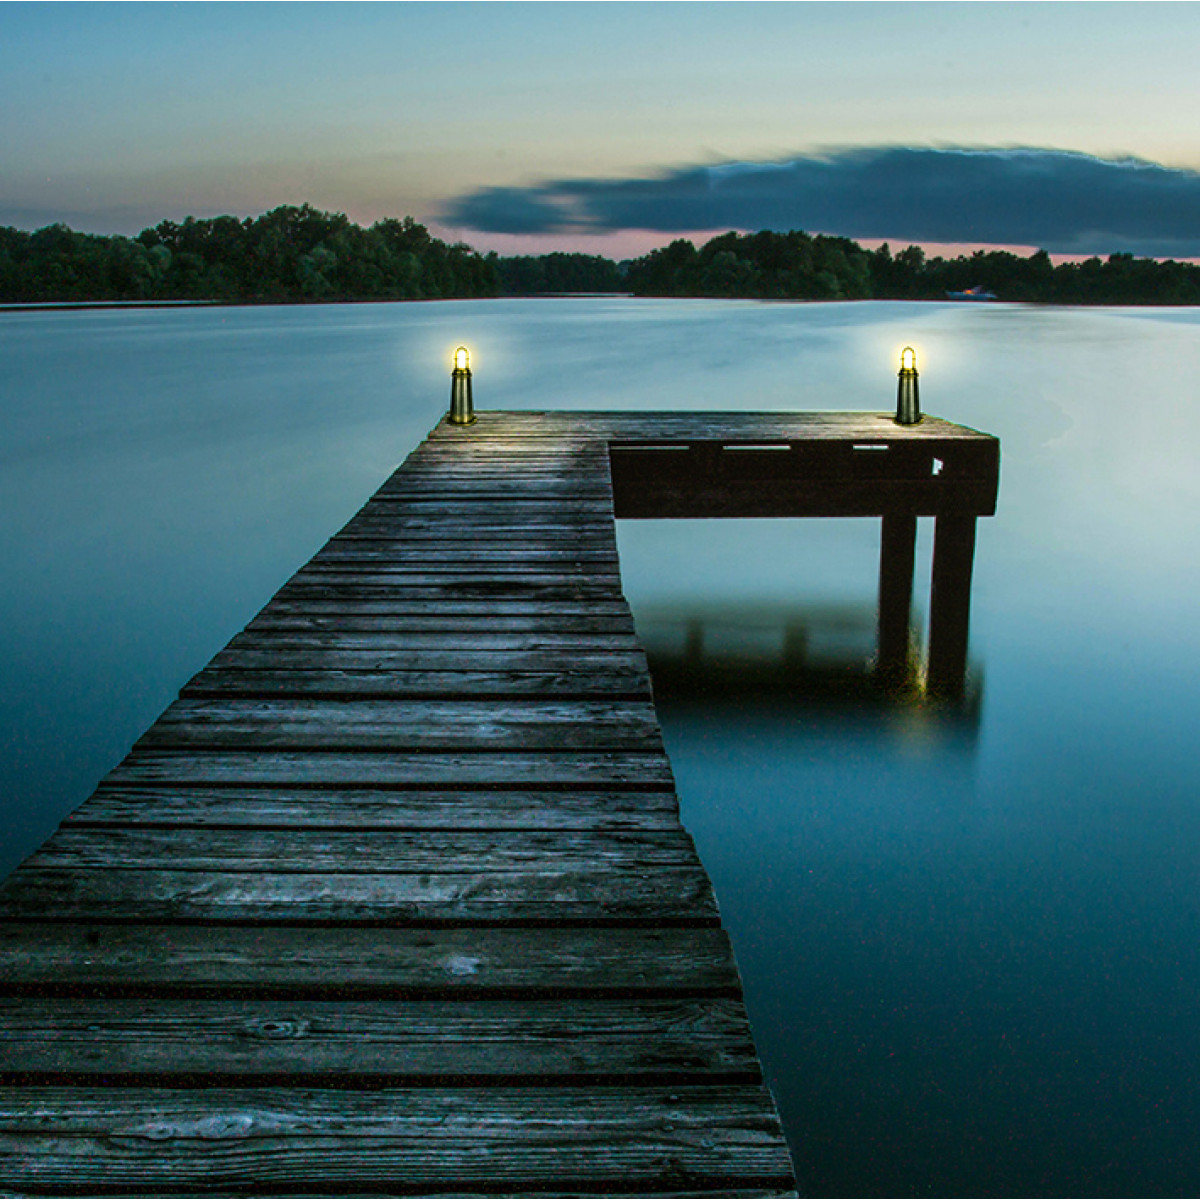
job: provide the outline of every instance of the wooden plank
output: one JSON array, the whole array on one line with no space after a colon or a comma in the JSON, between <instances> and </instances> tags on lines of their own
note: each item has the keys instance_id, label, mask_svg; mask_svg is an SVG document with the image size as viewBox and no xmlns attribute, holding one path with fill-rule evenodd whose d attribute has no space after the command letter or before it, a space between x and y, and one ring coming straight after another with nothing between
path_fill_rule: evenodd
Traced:
<instances>
[{"instance_id":1,"label":"wooden plank","mask_svg":"<svg viewBox=\"0 0 1200 1200\"><path fill-rule=\"evenodd\" d=\"M461 633L470 628L481 628L490 622L472 619L492 617L499 622L519 623L527 621L553 629L561 617L564 631L575 622L598 620L621 622L632 628L632 617L623 596L589 600L541 601L499 596L483 600L456 599L431 607L421 595L398 596L369 592L356 596L353 589L347 589L348 595L338 599L323 599L318 596L306 596L300 600L277 595L261 612L259 616L288 615L332 615L363 613L400 616L433 623L436 628L457 623ZM462 623L471 618L469 625Z\"/></svg>"},{"instance_id":2,"label":"wooden plank","mask_svg":"<svg viewBox=\"0 0 1200 1200\"><path fill-rule=\"evenodd\" d=\"M381 491L372 498L372 503L378 505L381 512L386 505L398 506L407 516L431 518L443 524L468 528L482 510L490 520L514 521L524 519L563 522L611 520L612 516L612 495L579 496L569 493L537 495L522 495L518 493L478 495L465 488L457 493L438 496L429 491L405 493Z\"/></svg>"},{"instance_id":3,"label":"wooden plank","mask_svg":"<svg viewBox=\"0 0 1200 1200\"><path fill-rule=\"evenodd\" d=\"M715 922L719 919L710 884L702 866L656 867L646 873L582 866L556 870L553 862L523 870L421 874L291 873L124 870L62 870L21 867L0 886L0 920L126 921L343 922L399 923L548 922L612 923L645 922Z\"/></svg>"},{"instance_id":4,"label":"wooden plank","mask_svg":"<svg viewBox=\"0 0 1200 1200\"><path fill-rule=\"evenodd\" d=\"M336 1080L395 1084L418 1079L513 1082L556 1077L555 1082L681 1082L758 1081L761 1076L743 1004L732 999L683 997L671 999L468 1000L464 1001L250 1000L0 998L0 1081L46 1082L49 1075L77 1084L98 1079L110 1085L148 1078L188 1086L197 1075L244 1082Z\"/></svg>"},{"instance_id":5,"label":"wooden plank","mask_svg":"<svg viewBox=\"0 0 1200 1200\"><path fill-rule=\"evenodd\" d=\"M606 442L636 440L657 442L710 440L735 441L848 439L868 441L878 437L898 441L924 441L940 438L966 442L994 442L991 436L926 413L919 425L901 426L894 421L894 411L730 411L642 410L625 412L572 411L559 426L548 420L539 427L529 422L520 436L560 437L566 424L572 426L571 435L578 439L603 438ZM441 425L430 434L431 443L452 444L453 433ZM513 425L513 413L492 414L493 420ZM488 436L490 423L481 423L478 433Z\"/></svg>"},{"instance_id":6,"label":"wooden plank","mask_svg":"<svg viewBox=\"0 0 1200 1200\"><path fill-rule=\"evenodd\" d=\"M348 559L306 565L292 577L291 585L313 581L319 583L340 579L355 583L368 582L390 586L456 588L464 585L473 587L488 586L494 591L517 590L533 586L583 587L591 594L601 591L620 594L619 573L614 565L563 562L531 567L518 563L473 563L468 560L439 562L431 560L423 564L392 564L367 560Z\"/></svg>"},{"instance_id":7,"label":"wooden plank","mask_svg":"<svg viewBox=\"0 0 1200 1200\"><path fill-rule=\"evenodd\" d=\"M86 871L96 869L281 874L335 873L340 875L433 874L497 875L529 872L646 872L697 865L698 859L690 836L682 829L662 831L404 830L352 831L183 828L81 828L61 828L26 861L21 870Z\"/></svg>"},{"instance_id":8,"label":"wooden plank","mask_svg":"<svg viewBox=\"0 0 1200 1200\"><path fill-rule=\"evenodd\" d=\"M578 540L605 542L616 535L611 514L605 511L567 516L559 508L542 515L525 513L499 514L490 509L480 512L478 506L472 506L475 515L470 521L450 524L432 513L411 510L394 502L378 503L372 499L347 523L337 536L346 537L381 533L392 536L411 536L419 540L443 538L449 543L510 536L532 540L543 533L551 542Z\"/></svg>"},{"instance_id":9,"label":"wooden plank","mask_svg":"<svg viewBox=\"0 0 1200 1200\"><path fill-rule=\"evenodd\" d=\"M528 698L518 702L456 700L411 702L384 701L252 700L225 698L218 700L183 699L172 704L138 742L136 749L189 748L385 749L393 752L454 746L457 750L567 750L572 748L662 750L662 740L654 710L648 701L559 701Z\"/></svg>"},{"instance_id":10,"label":"wooden plank","mask_svg":"<svg viewBox=\"0 0 1200 1200\"><path fill-rule=\"evenodd\" d=\"M448 602L477 600L555 602L578 602L592 600L612 603L622 600L618 578L594 580L586 577L548 576L473 577L467 574L401 578L377 572L314 572L286 583L277 596L291 600L306 598L333 600L348 597L396 599L419 599L432 607L439 607Z\"/></svg>"},{"instance_id":11,"label":"wooden plank","mask_svg":"<svg viewBox=\"0 0 1200 1200\"><path fill-rule=\"evenodd\" d=\"M631 649L627 640L621 639L620 648L588 649L573 647L561 649L474 650L465 646L444 649L431 647L339 650L335 647L298 645L294 650L286 644L265 649L252 644L244 648L233 644L213 657L209 665L213 669L256 671L320 670L327 671L451 671L530 672L551 673L564 672L585 673L594 668L609 673L634 673L647 670L645 656L640 649Z\"/></svg>"},{"instance_id":12,"label":"wooden plank","mask_svg":"<svg viewBox=\"0 0 1200 1200\"><path fill-rule=\"evenodd\" d=\"M458 791L340 789L332 790L269 788L141 788L101 787L65 820L64 826L109 824L128 828L141 824L224 828L437 829L678 829L678 801L673 793L661 791Z\"/></svg>"},{"instance_id":13,"label":"wooden plank","mask_svg":"<svg viewBox=\"0 0 1200 1200\"><path fill-rule=\"evenodd\" d=\"M683 990L693 995L740 996L740 984L726 933L717 926L474 927L332 926L108 924L85 918L80 923L0 923L0 993L40 996L52 993L223 996L234 994L344 998L351 996L399 997L670 995Z\"/></svg>"},{"instance_id":14,"label":"wooden plank","mask_svg":"<svg viewBox=\"0 0 1200 1200\"><path fill-rule=\"evenodd\" d=\"M887 511L909 511L922 516L961 510L989 516L995 508L995 481L962 480L949 489L938 477L925 480L852 480L847 482L803 479L746 480L682 483L645 481L618 486L615 497L615 516L624 519L664 519L846 517L878 516Z\"/></svg>"},{"instance_id":15,"label":"wooden plank","mask_svg":"<svg viewBox=\"0 0 1200 1200\"><path fill-rule=\"evenodd\" d=\"M471 537L448 538L432 533L413 533L379 525L338 533L320 552L328 558L336 554L354 555L361 551L393 551L411 558L430 557L441 553L454 558L468 558L477 554L493 558L505 558L523 561L536 557L547 561L566 558L614 560L619 550L614 536L567 534L555 535L545 529L540 535L517 526L478 533Z\"/></svg>"},{"instance_id":16,"label":"wooden plank","mask_svg":"<svg viewBox=\"0 0 1200 1200\"><path fill-rule=\"evenodd\" d=\"M487 482L465 477L457 479L443 477L441 473L433 480L415 480L407 478L407 473L400 473L382 487L376 495L378 500L389 499L443 506L456 501L469 503L473 508L488 507L508 501L525 506L541 503L547 506L556 505L559 500L568 501L574 511L586 511L590 501L593 510L605 511L611 502L610 488L598 485L588 486L575 479L569 479L538 482L520 476L505 482L499 479Z\"/></svg>"},{"instance_id":17,"label":"wooden plank","mask_svg":"<svg viewBox=\"0 0 1200 1200\"><path fill-rule=\"evenodd\" d=\"M641 648L633 633L579 633L491 631L486 623L480 633L467 630L459 623L452 628L432 631L393 633L387 630L343 631L339 629L310 631L272 630L257 627L236 636L227 646L226 651L254 651L274 653L285 650L321 653L335 651L465 653L477 656L487 653L558 653L569 652L641 654Z\"/></svg>"},{"instance_id":18,"label":"wooden plank","mask_svg":"<svg viewBox=\"0 0 1200 1200\"><path fill-rule=\"evenodd\" d=\"M462 619L438 629L412 630L370 629L345 629L336 624L324 629L290 629L267 625L257 625L229 641L229 649L262 650L380 650L466 650L472 652L524 653L547 649L556 652L584 650L589 653L641 653L641 648L631 631L577 632L502 630L471 634L464 632Z\"/></svg>"},{"instance_id":19,"label":"wooden plank","mask_svg":"<svg viewBox=\"0 0 1200 1200\"><path fill-rule=\"evenodd\" d=\"M342 548L349 552L388 547L414 554L435 554L439 549L454 558L481 552L494 557L564 557L575 551L611 558L617 553L617 544L611 524L595 529L565 528L544 528L531 530L521 522L488 529L438 530L419 530L397 529L394 522L381 522L341 531L326 542L326 549Z\"/></svg>"},{"instance_id":20,"label":"wooden plank","mask_svg":"<svg viewBox=\"0 0 1200 1200\"><path fill-rule=\"evenodd\" d=\"M136 751L105 777L108 784L181 784L243 786L257 783L268 786L357 787L537 787L622 788L675 790L666 756L656 752L579 750L567 752L365 752L263 751L248 753L190 750L185 752Z\"/></svg>"},{"instance_id":21,"label":"wooden plank","mask_svg":"<svg viewBox=\"0 0 1200 1200\"><path fill-rule=\"evenodd\" d=\"M456 462L451 455L441 462L407 461L403 470L395 473L381 488L382 494L427 493L436 496L461 492L483 495L496 494L544 495L562 493L577 497L604 496L608 490L601 459L597 457L586 463L542 462L508 464L500 457L489 462Z\"/></svg>"},{"instance_id":22,"label":"wooden plank","mask_svg":"<svg viewBox=\"0 0 1200 1200\"><path fill-rule=\"evenodd\" d=\"M0 1088L0 1164L7 1188L22 1191L177 1194L181 1181L210 1192L382 1194L480 1191L493 1194L568 1194L580 1190L618 1196L662 1192L695 1195L698 1188L726 1190L728 1184L789 1187L793 1183L788 1153L769 1094L758 1084L720 1087L522 1088L426 1088L373 1090L271 1089Z\"/></svg>"},{"instance_id":23,"label":"wooden plank","mask_svg":"<svg viewBox=\"0 0 1200 1200\"><path fill-rule=\"evenodd\" d=\"M599 696L642 697L650 694L649 675L645 669L634 670L623 664L617 669L546 670L540 671L513 670L401 671L387 667L372 670L306 669L273 670L205 669L184 686L181 695L195 697L238 695L266 697L285 696L431 698L452 696L475 697L550 696L580 698Z\"/></svg>"},{"instance_id":24,"label":"wooden plank","mask_svg":"<svg viewBox=\"0 0 1200 1200\"><path fill-rule=\"evenodd\" d=\"M343 571L348 564L361 565L369 569L456 571L467 570L483 573L519 571L577 573L585 569L605 576L617 570L617 553L614 547L593 548L576 545L561 548L539 545L523 548L508 544L461 543L456 545L430 543L426 546L416 546L403 540L358 538L331 541L309 561L305 570L329 567Z\"/></svg>"},{"instance_id":25,"label":"wooden plank","mask_svg":"<svg viewBox=\"0 0 1200 1200\"><path fill-rule=\"evenodd\" d=\"M273 605L262 611L246 628L245 636L261 632L297 632L427 634L464 633L463 614L445 614L426 610L414 612L402 606L346 602L339 605ZM519 615L507 615L482 612L474 615L485 618L478 623L491 635L510 633L571 635L635 636L632 618L624 615L567 615L550 613Z\"/></svg>"}]
</instances>

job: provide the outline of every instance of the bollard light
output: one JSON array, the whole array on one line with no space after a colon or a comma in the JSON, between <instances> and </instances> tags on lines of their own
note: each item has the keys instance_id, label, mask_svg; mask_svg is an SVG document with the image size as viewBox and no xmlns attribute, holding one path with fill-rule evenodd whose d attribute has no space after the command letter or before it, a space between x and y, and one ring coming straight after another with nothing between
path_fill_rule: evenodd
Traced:
<instances>
[{"instance_id":1,"label":"bollard light","mask_svg":"<svg viewBox=\"0 0 1200 1200\"><path fill-rule=\"evenodd\" d=\"M468 350L461 346L455 350L452 377L452 387L449 419L452 424L469 425L476 421L473 406L471 376Z\"/></svg>"},{"instance_id":2,"label":"bollard light","mask_svg":"<svg viewBox=\"0 0 1200 1200\"><path fill-rule=\"evenodd\" d=\"M920 410L918 378L915 349L906 346L901 354L897 399L896 424L911 425L920 422L922 418Z\"/></svg>"}]
</instances>

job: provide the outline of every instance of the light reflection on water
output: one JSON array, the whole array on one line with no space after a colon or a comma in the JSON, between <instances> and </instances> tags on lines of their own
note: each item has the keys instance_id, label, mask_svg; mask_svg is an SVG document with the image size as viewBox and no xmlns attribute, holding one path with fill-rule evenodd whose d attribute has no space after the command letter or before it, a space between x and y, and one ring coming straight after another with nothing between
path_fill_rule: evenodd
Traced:
<instances>
[{"instance_id":1,"label":"light reflection on water","mask_svg":"<svg viewBox=\"0 0 1200 1200\"><path fill-rule=\"evenodd\" d=\"M448 399L447 347L471 345L478 406L500 408L888 408L894 400L896 346L919 348L925 409L999 435L1003 454L999 515L980 522L972 626L972 705L950 712L888 702L865 690L879 535L875 522L622 522L619 535L626 589L657 662L660 709L685 808L735 941L762 1051L810 1194L1190 1194L1200 1168L1196 1001L1200 982L1200 843L1194 747L1197 696L1200 317L1194 312L893 304L804 305L599 299L223 310L4 314L0 319L0 630L7 870L42 840L197 670L361 503L442 413ZM686 646L687 620L710 614L709 659L750 651L767 664L756 684L697 698L668 678ZM806 630L795 689L777 687L785 649L762 612L791 614ZM928 576L928 530L921 528L916 617L922 620Z\"/></svg>"}]
</instances>

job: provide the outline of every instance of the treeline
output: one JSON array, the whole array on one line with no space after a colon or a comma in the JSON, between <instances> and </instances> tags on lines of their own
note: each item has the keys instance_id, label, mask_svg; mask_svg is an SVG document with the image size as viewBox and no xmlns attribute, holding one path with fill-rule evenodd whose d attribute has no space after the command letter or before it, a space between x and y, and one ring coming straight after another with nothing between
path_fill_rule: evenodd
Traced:
<instances>
[{"instance_id":1,"label":"treeline","mask_svg":"<svg viewBox=\"0 0 1200 1200\"><path fill-rule=\"evenodd\" d=\"M623 266L600 256L563 253L505 258L439 240L410 217L383 219L364 229L343 214L322 212L307 205L281 207L255 218L221 217L162 222L132 238L83 234L58 223L31 233L0 226L0 303L208 300L222 302L272 302L463 298L575 292L613 292L627 290Z\"/></svg>"},{"instance_id":2,"label":"treeline","mask_svg":"<svg viewBox=\"0 0 1200 1200\"><path fill-rule=\"evenodd\" d=\"M699 249L690 241L679 239L630 263L629 288L635 295L729 297L777 299L863 299L874 295L868 253L850 239L794 233L763 232L744 236L731 232L712 239Z\"/></svg>"},{"instance_id":3,"label":"treeline","mask_svg":"<svg viewBox=\"0 0 1200 1200\"><path fill-rule=\"evenodd\" d=\"M0 299L11 302L197 300L268 302L317 300L465 298L498 295L500 284L494 255L483 256L464 244L447 245L410 218L387 218L364 229L342 214L326 213L307 206L282 206L256 218L221 217L164 222L133 237L87 235L57 224L32 233L0 228Z\"/></svg>"},{"instance_id":4,"label":"treeline","mask_svg":"<svg viewBox=\"0 0 1200 1200\"><path fill-rule=\"evenodd\" d=\"M575 293L614 293L629 291L627 276L628 263L618 263L601 256L556 252L540 256L501 257L497 259L501 294L508 296Z\"/></svg>"},{"instance_id":5,"label":"treeline","mask_svg":"<svg viewBox=\"0 0 1200 1200\"><path fill-rule=\"evenodd\" d=\"M1200 265L1117 255L1055 266L1045 250L1024 257L1005 251L979 251L954 258L926 257L921 247L910 246L893 254L887 243L871 252L850 239L794 232L765 232L743 235L733 232L716 237L699 248L682 238L629 264L627 286L635 295L824 300L845 299L944 299L948 293L980 288L1008 301L1071 304L1200 304Z\"/></svg>"},{"instance_id":6,"label":"treeline","mask_svg":"<svg viewBox=\"0 0 1200 1200\"><path fill-rule=\"evenodd\" d=\"M162 222L132 238L78 233L60 223L31 233L0 226L0 303L189 300L265 302L461 298L631 291L634 295L823 300L854 299L944 299L947 293L980 288L1002 300L1070 304L1200 304L1200 265L1117 255L1055 266L1044 250L1025 257L1002 251L980 251L951 259L927 258L920 247L865 249L851 239L795 232L724 233L700 247L681 239L625 264L586 253L504 257L441 241L411 218L386 218L364 229L342 214L321 212L308 205L279 207L256 218L221 217Z\"/></svg>"}]
</instances>

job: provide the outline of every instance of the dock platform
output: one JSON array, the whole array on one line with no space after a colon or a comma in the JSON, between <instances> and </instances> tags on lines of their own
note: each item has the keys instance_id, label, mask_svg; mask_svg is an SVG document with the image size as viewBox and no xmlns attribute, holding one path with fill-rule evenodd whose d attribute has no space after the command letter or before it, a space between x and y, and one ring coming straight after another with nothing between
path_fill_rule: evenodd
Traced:
<instances>
[{"instance_id":1,"label":"dock platform","mask_svg":"<svg viewBox=\"0 0 1200 1200\"><path fill-rule=\"evenodd\" d=\"M7 1194L606 1195L788 1195L797 1188L789 1152L757 1058L736 966L708 877L683 826L642 651L620 586L615 517L882 515L880 662L897 656L916 516L937 517L930 669L950 690L964 666L974 518L994 510L999 456L996 439L932 418L901 428L886 414L484 413L469 427L442 421L360 511L196 677L79 809L0 888L0 1189Z\"/></svg>"}]
</instances>

